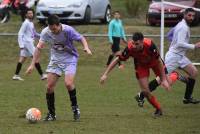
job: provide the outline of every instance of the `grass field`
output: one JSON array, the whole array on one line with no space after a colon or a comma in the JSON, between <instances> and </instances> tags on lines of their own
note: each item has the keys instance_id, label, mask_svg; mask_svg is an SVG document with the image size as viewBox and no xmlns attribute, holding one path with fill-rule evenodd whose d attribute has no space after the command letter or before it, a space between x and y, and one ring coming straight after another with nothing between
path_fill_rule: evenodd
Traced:
<instances>
[{"instance_id":1,"label":"grass field","mask_svg":"<svg viewBox=\"0 0 200 134\"><path fill-rule=\"evenodd\" d=\"M45 122L41 121L35 124L29 124L24 117L25 111L32 107L36 107L40 109L43 117L45 116L47 111L45 97L46 88L45 87L46 81L40 81L39 76L35 70L30 76L26 76L24 72L30 61L30 60L25 63L21 72L21 75L26 81L14 81L11 79L15 70L16 65L18 58L18 50L17 37L13 36L0 36L1 43L0 46L0 88L0 134L200 134L200 129L199 125L200 119L200 105L184 105L182 102L185 87L182 83L178 82L174 85L172 91L168 92L161 88L159 88L154 93L160 101L164 111L164 116L156 119L152 118L152 114L154 110L146 101L143 109L138 107L134 97L139 90L139 86L136 81L133 69L132 60L128 60L125 64L125 70L114 69L106 82L103 86L99 84L99 78L104 70L107 57L110 52L109 46L106 38L87 38L93 52L93 56L88 56L83 52L80 44L75 44L77 45L80 56L76 79L76 84L78 95L78 100L81 112L81 118L80 122L74 122L72 116L68 94L64 86L63 77L61 77L56 87L55 93L56 95L56 105L57 121L53 122ZM159 27L152 27L146 26L144 20L137 20L128 18L130 19L125 19L126 29L127 33L130 34L134 31L141 31L145 34L159 34ZM107 26L105 25L90 24L92 25L73 25L76 29L82 33L106 33ZM9 23L0 25L0 32L7 32L16 33L20 26L19 18L13 17ZM48 51L44 50L41 61L42 66L44 71L48 63ZM196 98L200 98L199 93L200 82L198 77L193 96ZM194 59L199 61L199 50L189 55ZM192 27L192 34L199 35L199 27ZM120 0L113 5L118 9L124 10L119 5L124 3ZM37 25L38 32L43 28L39 25ZM159 40L155 39L156 44L159 44ZM192 40L197 42L198 39ZM166 32L170 28L166 28Z\"/></svg>"}]
</instances>

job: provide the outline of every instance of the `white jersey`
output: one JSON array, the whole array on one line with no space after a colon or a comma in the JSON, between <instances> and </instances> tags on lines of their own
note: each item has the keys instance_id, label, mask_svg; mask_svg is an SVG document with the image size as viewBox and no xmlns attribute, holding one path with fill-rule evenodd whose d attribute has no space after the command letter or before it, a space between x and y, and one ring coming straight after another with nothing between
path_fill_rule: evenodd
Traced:
<instances>
[{"instance_id":1,"label":"white jersey","mask_svg":"<svg viewBox=\"0 0 200 134\"><path fill-rule=\"evenodd\" d=\"M183 18L182 21L178 23L175 27L173 36L171 44L169 48L169 52L175 53L179 55L185 55L186 51L189 49L194 49L195 47L195 45L191 44L189 44L190 34L190 29L185 20Z\"/></svg>"},{"instance_id":2,"label":"white jersey","mask_svg":"<svg viewBox=\"0 0 200 134\"><path fill-rule=\"evenodd\" d=\"M39 38L40 35L37 33L34 27L33 21L32 23L30 20L26 19L22 24L22 25L18 33L18 40L19 46L20 48L24 48L25 44L33 44L34 42L34 38Z\"/></svg>"}]
</instances>

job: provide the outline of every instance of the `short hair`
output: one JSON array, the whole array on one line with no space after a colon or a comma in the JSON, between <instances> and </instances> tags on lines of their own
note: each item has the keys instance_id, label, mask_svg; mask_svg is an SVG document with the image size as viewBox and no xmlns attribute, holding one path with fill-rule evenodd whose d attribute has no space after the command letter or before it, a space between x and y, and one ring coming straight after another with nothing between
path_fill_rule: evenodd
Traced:
<instances>
[{"instance_id":1,"label":"short hair","mask_svg":"<svg viewBox=\"0 0 200 134\"><path fill-rule=\"evenodd\" d=\"M48 16L48 20L46 21L48 21L48 25L55 25L53 24L58 25L60 24L60 20L58 16L53 14L53 15Z\"/></svg>"},{"instance_id":2,"label":"short hair","mask_svg":"<svg viewBox=\"0 0 200 134\"><path fill-rule=\"evenodd\" d=\"M32 11L34 15L34 9L30 8L28 8L25 10L25 14L26 14L30 11Z\"/></svg>"},{"instance_id":3,"label":"short hair","mask_svg":"<svg viewBox=\"0 0 200 134\"><path fill-rule=\"evenodd\" d=\"M114 15L116 13L120 14L120 11L117 10L112 13Z\"/></svg>"},{"instance_id":4,"label":"short hair","mask_svg":"<svg viewBox=\"0 0 200 134\"><path fill-rule=\"evenodd\" d=\"M132 40L134 41L143 40L144 38L143 34L140 32L135 32L134 34L133 32Z\"/></svg>"},{"instance_id":5,"label":"short hair","mask_svg":"<svg viewBox=\"0 0 200 134\"><path fill-rule=\"evenodd\" d=\"M187 14L189 12L194 12L196 11L192 8L187 8L186 10L185 8L184 14Z\"/></svg>"}]
</instances>

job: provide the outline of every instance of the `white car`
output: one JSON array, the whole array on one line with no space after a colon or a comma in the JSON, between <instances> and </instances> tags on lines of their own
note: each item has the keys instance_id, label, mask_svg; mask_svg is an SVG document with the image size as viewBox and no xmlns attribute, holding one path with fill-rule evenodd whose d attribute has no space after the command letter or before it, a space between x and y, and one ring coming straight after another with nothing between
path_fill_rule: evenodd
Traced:
<instances>
[{"instance_id":1,"label":"white car","mask_svg":"<svg viewBox=\"0 0 200 134\"><path fill-rule=\"evenodd\" d=\"M110 21L111 17L111 6L109 0L39 0L39 1L36 7L36 18L41 22L45 22L47 18L50 14L57 14L61 21L62 20L70 20L85 21L83 22L88 23L91 21L89 20L94 20L98 19L99 20L103 23L107 23Z\"/></svg>"}]
</instances>

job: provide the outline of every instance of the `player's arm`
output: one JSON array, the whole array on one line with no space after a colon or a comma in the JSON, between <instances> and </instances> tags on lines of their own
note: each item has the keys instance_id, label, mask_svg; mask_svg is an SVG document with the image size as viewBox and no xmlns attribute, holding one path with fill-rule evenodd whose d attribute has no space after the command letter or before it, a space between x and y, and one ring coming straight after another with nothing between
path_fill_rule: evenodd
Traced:
<instances>
[{"instance_id":1,"label":"player's arm","mask_svg":"<svg viewBox=\"0 0 200 134\"><path fill-rule=\"evenodd\" d=\"M103 74L100 79L100 83L103 84L107 78L108 75L112 70L118 63L119 61L119 57L116 57L106 69L104 73Z\"/></svg>"},{"instance_id":2,"label":"player's arm","mask_svg":"<svg viewBox=\"0 0 200 134\"><path fill-rule=\"evenodd\" d=\"M92 55L92 53L85 38L86 37L82 37L81 40L81 42L84 48L84 51L88 53L86 54Z\"/></svg>"},{"instance_id":3,"label":"player's arm","mask_svg":"<svg viewBox=\"0 0 200 134\"><path fill-rule=\"evenodd\" d=\"M124 61L128 59L129 57L129 50L127 46L122 53L123 54L118 55L111 63L107 68L103 74L100 79L100 83L103 84L105 80L106 80L108 75L112 70L118 63L120 61Z\"/></svg>"},{"instance_id":4,"label":"player's arm","mask_svg":"<svg viewBox=\"0 0 200 134\"><path fill-rule=\"evenodd\" d=\"M41 50L44 46L45 45L44 42L40 41L39 42L34 52L32 61L30 65L26 71L27 74L30 74L33 70L36 62L38 62L40 57Z\"/></svg>"},{"instance_id":5,"label":"player's arm","mask_svg":"<svg viewBox=\"0 0 200 134\"><path fill-rule=\"evenodd\" d=\"M190 49L195 49L195 45L194 44L190 44L186 42L185 41L186 37L187 39L188 34L186 29L184 28L181 29L181 30L174 34L177 34L177 45L180 47Z\"/></svg>"},{"instance_id":6,"label":"player's arm","mask_svg":"<svg viewBox=\"0 0 200 134\"><path fill-rule=\"evenodd\" d=\"M154 58L154 59L158 61L158 64L157 64L159 68L160 72L160 77L159 75L161 83L161 84L165 89L170 90L170 86L168 82L166 73L164 67L165 69L164 64L164 63L160 56L160 55L156 46L152 41L151 45L150 50L152 54L152 55Z\"/></svg>"},{"instance_id":7,"label":"player's arm","mask_svg":"<svg viewBox=\"0 0 200 134\"><path fill-rule=\"evenodd\" d=\"M24 44L23 39L24 34L27 34L25 32L27 28L27 23L22 23L22 27L21 25L19 32L18 33L18 43L20 48L23 49L24 48Z\"/></svg>"}]
</instances>

